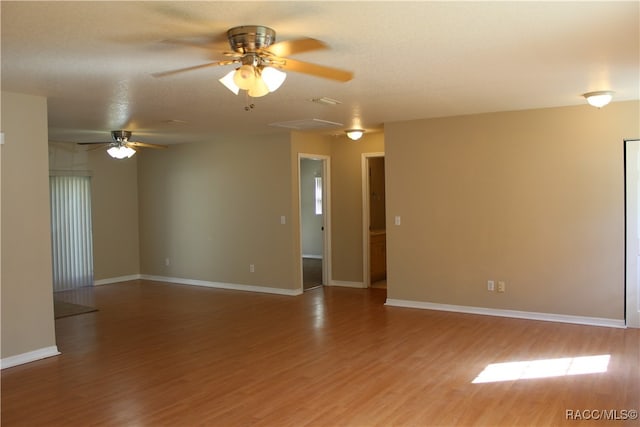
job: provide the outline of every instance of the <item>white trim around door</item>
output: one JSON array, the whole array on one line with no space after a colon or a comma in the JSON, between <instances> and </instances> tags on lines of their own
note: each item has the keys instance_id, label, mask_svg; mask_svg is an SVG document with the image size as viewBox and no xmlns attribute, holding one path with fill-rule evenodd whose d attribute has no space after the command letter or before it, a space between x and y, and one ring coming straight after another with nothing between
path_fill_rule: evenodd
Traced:
<instances>
[{"instance_id":1,"label":"white trim around door","mask_svg":"<svg viewBox=\"0 0 640 427\"><path fill-rule=\"evenodd\" d=\"M317 154L303 153L298 153L297 172L298 170L298 209L299 237L300 253L297 255L300 263L300 289L303 290L303 268L302 264L303 260L302 223L302 216L301 173L301 163L302 159L307 159L318 160L322 162L322 202L323 216L322 237L323 243L322 268L323 284L326 285L331 282L331 193L331 172L330 156Z\"/></svg>"}]
</instances>

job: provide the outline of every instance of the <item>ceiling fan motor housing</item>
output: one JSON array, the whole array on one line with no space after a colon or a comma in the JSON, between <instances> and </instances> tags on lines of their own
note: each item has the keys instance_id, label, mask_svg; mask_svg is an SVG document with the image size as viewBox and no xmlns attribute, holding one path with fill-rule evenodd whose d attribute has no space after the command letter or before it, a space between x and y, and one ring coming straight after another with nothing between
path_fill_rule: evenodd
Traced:
<instances>
[{"instance_id":1,"label":"ceiling fan motor housing","mask_svg":"<svg viewBox=\"0 0 640 427\"><path fill-rule=\"evenodd\" d=\"M232 28L227 31L227 35L231 48L236 52L240 53L255 52L260 49L267 47L274 43L276 34L274 30L265 26L247 25L249 26L240 26Z\"/></svg>"},{"instance_id":2,"label":"ceiling fan motor housing","mask_svg":"<svg viewBox=\"0 0 640 427\"><path fill-rule=\"evenodd\" d=\"M132 134L132 131L120 130L110 132L112 133L112 137L115 142L124 142L128 141Z\"/></svg>"}]
</instances>

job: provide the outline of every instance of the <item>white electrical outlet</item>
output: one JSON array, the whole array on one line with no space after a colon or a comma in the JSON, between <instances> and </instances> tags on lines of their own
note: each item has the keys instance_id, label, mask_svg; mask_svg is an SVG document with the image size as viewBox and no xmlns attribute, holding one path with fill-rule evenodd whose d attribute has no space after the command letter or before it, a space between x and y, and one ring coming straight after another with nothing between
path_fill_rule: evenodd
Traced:
<instances>
[{"instance_id":1,"label":"white electrical outlet","mask_svg":"<svg viewBox=\"0 0 640 427\"><path fill-rule=\"evenodd\" d=\"M396 217L395 215L394 222L396 226L402 225L401 224L401 218L398 214Z\"/></svg>"},{"instance_id":2,"label":"white electrical outlet","mask_svg":"<svg viewBox=\"0 0 640 427\"><path fill-rule=\"evenodd\" d=\"M165 258L165 266L169 266L170 264L170 260L167 256L167 258Z\"/></svg>"},{"instance_id":3,"label":"white electrical outlet","mask_svg":"<svg viewBox=\"0 0 640 427\"><path fill-rule=\"evenodd\" d=\"M492 280L488 280L487 283L487 290L492 292L495 291L495 282Z\"/></svg>"},{"instance_id":4,"label":"white electrical outlet","mask_svg":"<svg viewBox=\"0 0 640 427\"><path fill-rule=\"evenodd\" d=\"M254 264L250 264L249 269L250 272L253 273L255 272L255 268Z\"/></svg>"},{"instance_id":5,"label":"white electrical outlet","mask_svg":"<svg viewBox=\"0 0 640 427\"><path fill-rule=\"evenodd\" d=\"M502 292L501 293L505 292L505 288L506 286L504 281L498 281L498 292Z\"/></svg>"},{"instance_id":6,"label":"white electrical outlet","mask_svg":"<svg viewBox=\"0 0 640 427\"><path fill-rule=\"evenodd\" d=\"M282 215L280 218L280 221L281 225L285 225L286 223L286 216Z\"/></svg>"}]
</instances>

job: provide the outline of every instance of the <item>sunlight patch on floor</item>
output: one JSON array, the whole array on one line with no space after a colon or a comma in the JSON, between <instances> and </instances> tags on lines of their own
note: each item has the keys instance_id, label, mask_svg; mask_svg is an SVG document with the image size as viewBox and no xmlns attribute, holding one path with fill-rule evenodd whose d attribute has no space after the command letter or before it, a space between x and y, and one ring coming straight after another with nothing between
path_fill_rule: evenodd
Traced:
<instances>
[{"instance_id":1,"label":"sunlight patch on floor","mask_svg":"<svg viewBox=\"0 0 640 427\"><path fill-rule=\"evenodd\" d=\"M589 374L606 372L609 364L610 355L595 355L593 356L585 356L510 362L489 364L472 382L474 384L504 381L511 381L525 379L544 378L575 375Z\"/></svg>"}]
</instances>

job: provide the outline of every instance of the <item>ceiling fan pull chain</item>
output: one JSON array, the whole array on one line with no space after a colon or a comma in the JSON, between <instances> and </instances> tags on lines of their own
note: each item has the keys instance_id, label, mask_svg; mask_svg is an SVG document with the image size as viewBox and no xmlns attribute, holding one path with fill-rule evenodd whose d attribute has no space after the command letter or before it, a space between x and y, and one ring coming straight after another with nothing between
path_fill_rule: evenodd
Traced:
<instances>
[{"instance_id":1,"label":"ceiling fan pull chain","mask_svg":"<svg viewBox=\"0 0 640 427\"><path fill-rule=\"evenodd\" d=\"M250 102L250 98L252 98L248 95L248 91L245 91L245 97L246 103L244 109L246 111L252 111L255 106L254 104Z\"/></svg>"}]
</instances>

